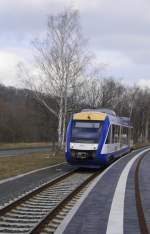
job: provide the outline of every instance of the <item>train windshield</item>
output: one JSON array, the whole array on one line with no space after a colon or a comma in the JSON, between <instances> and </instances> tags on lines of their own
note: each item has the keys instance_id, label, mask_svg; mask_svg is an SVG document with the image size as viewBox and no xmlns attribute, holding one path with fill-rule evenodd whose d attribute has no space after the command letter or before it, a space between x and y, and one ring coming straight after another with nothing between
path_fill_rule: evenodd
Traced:
<instances>
[{"instance_id":1,"label":"train windshield","mask_svg":"<svg viewBox=\"0 0 150 234\"><path fill-rule=\"evenodd\" d=\"M87 143L98 143L99 141L100 133L102 125L102 122L98 121L75 121L73 122L72 133L71 140L72 142Z\"/></svg>"}]
</instances>

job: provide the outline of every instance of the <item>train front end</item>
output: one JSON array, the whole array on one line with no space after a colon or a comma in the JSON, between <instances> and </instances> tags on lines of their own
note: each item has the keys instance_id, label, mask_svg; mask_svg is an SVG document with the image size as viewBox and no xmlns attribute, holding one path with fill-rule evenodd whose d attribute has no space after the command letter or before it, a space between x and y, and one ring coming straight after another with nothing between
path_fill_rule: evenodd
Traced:
<instances>
[{"instance_id":1,"label":"train front end","mask_svg":"<svg viewBox=\"0 0 150 234\"><path fill-rule=\"evenodd\" d=\"M104 141L107 135L108 127L109 124L107 120L107 116L105 113L79 112L81 113L74 114L73 118L70 121L68 125L66 137L66 159L70 165L78 165L82 167L88 167L92 168L99 167L102 165L108 164L105 158L101 156L101 150L104 143Z\"/></svg>"}]
</instances>

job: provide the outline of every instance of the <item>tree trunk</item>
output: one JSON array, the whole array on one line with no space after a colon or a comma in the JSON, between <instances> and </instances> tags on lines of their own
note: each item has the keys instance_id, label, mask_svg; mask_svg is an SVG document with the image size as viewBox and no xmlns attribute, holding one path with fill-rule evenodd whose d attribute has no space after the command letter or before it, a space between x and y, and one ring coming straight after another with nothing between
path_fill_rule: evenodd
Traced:
<instances>
[{"instance_id":1,"label":"tree trunk","mask_svg":"<svg viewBox=\"0 0 150 234\"><path fill-rule=\"evenodd\" d=\"M61 94L60 105L59 109L58 124L58 148L62 149L62 131L63 117L63 91Z\"/></svg>"},{"instance_id":2,"label":"tree trunk","mask_svg":"<svg viewBox=\"0 0 150 234\"><path fill-rule=\"evenodd\" d=\"M64 110L63 123L62 137L62 148L64 146L65 138L66 124L67 110L67 93L66 95L67 91L65 91L65 95L64 106Z\"/></svg>"},{"instance_id":3,"label":"tree trunk","mask_svg":"<svg viewBox=\"0 0 150 234\"><path fill-rule=\"evenodd\" d=\"M149 142L148 141L148 132L149 122L150 121L146 120L145 127L145 143Z\"/></svg>"},{"instance_id":4,"label":"tree trunk","mask_svg":"<svg viewBox=\"0 0 150 234\"><path fill-rule=\"evenodd\" d=\"M64 93L63 97L64 95L64 109L63 122L62 137L62 149L64 146L65 138L66 124L67 110L67 103L68 99L67 98L68 84L68 78L66 75L65 80Z\"/></svg>"}]
</instances>

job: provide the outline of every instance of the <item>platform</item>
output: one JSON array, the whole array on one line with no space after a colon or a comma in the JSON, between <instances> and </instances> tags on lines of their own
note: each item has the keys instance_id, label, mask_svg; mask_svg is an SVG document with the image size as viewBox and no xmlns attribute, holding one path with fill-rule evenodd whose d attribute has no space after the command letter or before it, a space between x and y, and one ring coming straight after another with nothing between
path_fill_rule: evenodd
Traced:
<instances>
[{"instance_id":1,"label":"platform","mask_svg":"<svg viewBox=\"0 0 150 234\"><path fill-rule=\"evenodd\" d=\"M68 214L56 231L56 234L60 233L69 234L117 234L146 234L150 233L150 162L150 149L146 148L147 149L138 150L118 160L103 172L95 181L84 195Z\"/></svg>"}]
</instances>

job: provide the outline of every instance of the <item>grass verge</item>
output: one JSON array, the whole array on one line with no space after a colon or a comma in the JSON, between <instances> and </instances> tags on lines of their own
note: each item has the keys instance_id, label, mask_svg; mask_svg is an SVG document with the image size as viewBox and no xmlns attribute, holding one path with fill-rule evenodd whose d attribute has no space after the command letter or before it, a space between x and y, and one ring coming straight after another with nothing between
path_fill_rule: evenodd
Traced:
<instances>
[{"instance_id":1,"label":"grass verge","mask_svg":"<svg viewBox=\"0 0 150 234\"><path fill-rule=\"evenodd\" d=\"M132 149L134 150L139 149L145 147L150 146L150 143L145 144L143 143L140 143L133 145Z\"/></svg>"},{"instance_id":2,"label":"grass verge","mask_svg":"<svg viewBox=\"0 0 150 234\"><path fill-rule=\"evenodd\" d=\"M37 169L53 165L64 162L65 160L64 153L59 153L55 156L51 153L33 153L32 155L18 156L13 157L13 156L4 157L0 157L0 180L3 179L21 174Z\"/></svg>"},{"instance_id":3,"label":"grass verge","mask_svg":"<svg viewBox=\"0 0 150 234\"><path fill-rule=\"evenodd\" d=\"M28 147L26 148L31 147L31 148L34 147L45 147L50 146L50 143L41 142L35 143L27 143L21 142L23 143L0 143L0 149L7 149L20 148L24 148Z\"/></svg>"}]
</instances>

